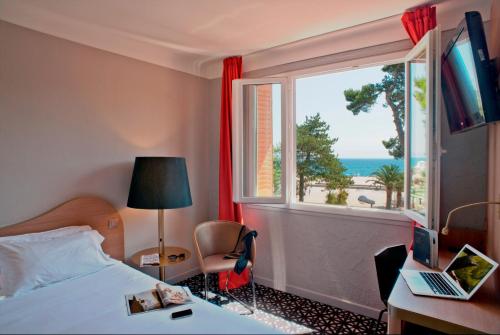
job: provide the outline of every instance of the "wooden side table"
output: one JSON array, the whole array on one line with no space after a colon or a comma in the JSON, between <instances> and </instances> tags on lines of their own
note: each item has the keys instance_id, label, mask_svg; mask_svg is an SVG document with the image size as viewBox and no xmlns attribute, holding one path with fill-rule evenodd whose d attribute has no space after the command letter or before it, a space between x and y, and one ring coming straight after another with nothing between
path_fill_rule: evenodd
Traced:
<instances>
[{"instance_id":1,"label":"wooden side table","mask_svg":"<svg viewBox=\"0 0 500 335\"><path fill-rule=\"evenodd\" d=\"M165 267L175 265L183 262L187 260L191 257L191 252L185 248L173 246L164 246L164 256L160 258L160 265L148 265L143 267L159 267L159 277L161 281L165 281ZM131 262L138 267L140 267L141 256L148 254L158 253L158 247L155 247L142 250L135 253L131 258ZM182 254L186 255L183 259L179 259L179 257L174 261L169 260L167 256L173 255L177 255Z\"/></svg>"},{"instance_id":2,"label":"wooden side table","mask_svg":"<svg viewBox=\"0 0 500 335\"><path fill-rule=\"evenodd\" d=\"M500 303L498 292L490 285L483 285L469 301L465 301L413 295L402 276L400 275L390 295L388 302L388 334L401 334L401 321L406 321L450 334L476 334L480 333L493 334L500 334ZM413 255L410 250L403 268L424 271L428 271L429 269L413 260ZM441 270L450 262L454 254L441 250L439 250L439 264Z\"/></svg>"}]
</instances>

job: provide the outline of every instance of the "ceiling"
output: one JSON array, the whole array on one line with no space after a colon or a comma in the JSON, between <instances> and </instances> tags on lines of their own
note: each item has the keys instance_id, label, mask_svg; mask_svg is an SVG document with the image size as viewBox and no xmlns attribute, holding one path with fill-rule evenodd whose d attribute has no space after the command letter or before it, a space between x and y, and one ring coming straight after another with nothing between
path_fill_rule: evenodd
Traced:
<instances>
[{"instance_id":1,"label":"ceiling","mask_svg":"<svg viewBox=\"0 0 500 335\"><path fill-rule=\"evenodd\" d=\"M407 9L434 1L418 0L259 0L15 0L0 0L0 19L70 40L141 59L154 58L161 60L154 62L195 74L204 63L230 55L247 55L263 50L319 35L401 14Z\"/></svg>"}]
</instances>

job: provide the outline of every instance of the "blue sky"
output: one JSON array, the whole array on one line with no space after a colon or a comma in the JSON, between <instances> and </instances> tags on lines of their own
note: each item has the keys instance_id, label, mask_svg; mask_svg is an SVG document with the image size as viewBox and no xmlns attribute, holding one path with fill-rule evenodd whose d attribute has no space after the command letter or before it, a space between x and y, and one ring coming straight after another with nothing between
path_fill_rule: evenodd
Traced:
<instances>
[{"instance_id":1,"label":"blue sky","mask_svg":"<svg viewBox=\"0 0 500 335\"><path fill-rule=\"evenodd\" d=\"M296 122L299 124L305 121L305 116L311 116L319 112L322 119L330 124L330 136L338 138L337 142L334 146L334 151L341 158L392 158L382 144L382 140L396 136L396 132L392 117L392 111L388 108L383 108L384 96L380 97L369 113L361 113L355 117L346 107L346 103L343 91L349 88L359 89L365 84L378 82L383 78L382 65L358 69L301 78L296 80ZM273 111L281 111L280 90L280 85L276 83L273 87ZM274 145L280 143L280 130L279 113L274 112L273 116L274 132Z\"/></svg>"},{"instance_id":2,"label":"blue sky","mask_svg":"<svg viewBox=\"0 0 500 335\"><path fill-rule=\"evenodd\" d=\"M364 84L379 82L385 74L381 71L382 66L375 66L353 70L301 78L296 81L296 120L298 124L305 122L305 116L319 113L322 119L330 123L330 136L339 138L333 149L340 158L392 158L382 144L382 140L385 140L396 135L395 127L393 122L391 109L383 107L384 96L379 97L378 101L369 113L361 113L355 117L346 107L346 103L343 92L349 88L359 89Z\"/></svg>"}]
</instances>

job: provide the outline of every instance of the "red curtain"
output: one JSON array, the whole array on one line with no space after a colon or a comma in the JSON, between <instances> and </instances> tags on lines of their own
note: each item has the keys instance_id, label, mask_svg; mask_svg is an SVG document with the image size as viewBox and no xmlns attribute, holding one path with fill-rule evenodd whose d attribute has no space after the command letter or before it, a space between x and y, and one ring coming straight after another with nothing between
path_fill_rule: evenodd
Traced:
<instances>
[{"instance_id":1,"label":"red curtain","mask_svg":"<svg viewBox=\"0 0 500 335\"><path fill-rule=\"evenodd\" d=\"M420 39L424 36L426 32L435 28L437 23L436 16L436 7L426 6L424 7L418 8L413 11L405 12L401 18L402 23L410 38L414 44L417 44Z\"/></svg>"},{"instance_id":2,"label":"red curtain","mask_svg":"<svg viewBox=\"0 0 500 335\"><path fill-rule=\"evenodd\" d=\"M233 203L232 184L232 87L232 80L242 78L242 56L236 56L224 59L223 66L221 102L220 123L220 142L219 165L219 220L225 220L243 223L240 204ZM249 274L247 269L239 275L231 271L228 288L236 288L249 282ZM224 289L227 275L224 271L219 274L219 288Z\"/></svg>"}]
</instances>

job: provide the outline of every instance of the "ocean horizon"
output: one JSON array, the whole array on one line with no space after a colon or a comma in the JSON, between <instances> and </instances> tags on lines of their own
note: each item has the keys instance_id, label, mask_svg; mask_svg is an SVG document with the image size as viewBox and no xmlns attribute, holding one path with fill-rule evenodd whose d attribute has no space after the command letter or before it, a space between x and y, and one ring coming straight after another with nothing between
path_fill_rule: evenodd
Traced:
<instances>
[{"instance_id":1,"label":"ocean horizon","mask_svg":"<svg viewBox=\"0 0 500 335\"><path fill-rule=\"evenodd\" d=\"M366 177L370 176L377 170L384 165L390 165L392 164L398 166L403 173L404 167L404 159L384 158L339 158L339 159L347 170L346 169L346 174L352 176L362 176Z\"/></svg>"}]
</instances>

